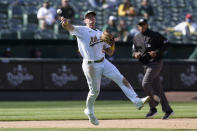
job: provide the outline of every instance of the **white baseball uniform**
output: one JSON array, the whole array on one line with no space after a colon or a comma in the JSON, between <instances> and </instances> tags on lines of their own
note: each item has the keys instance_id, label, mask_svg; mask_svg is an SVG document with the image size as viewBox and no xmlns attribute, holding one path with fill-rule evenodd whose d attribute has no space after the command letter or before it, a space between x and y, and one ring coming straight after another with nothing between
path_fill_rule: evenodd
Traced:
<instances>
[{"instance_id":1,"label":"white baseball uniform","mask_svg":"<svg viewBox=\"0 0 197 131\"><path fill-rule=\"evenodd\" d=\"M117 84L118 84L125 94L129 99L131 101L136 104L140 101L141 101L129 83L127 85L123 83L123 76L115 66L106 59L105 58L105 53L103 52L103 48L107 48L111 47L107 44L101 41L100 39L102 32L96 29L96 30L90 28L86 26L74 26L74 30L70 32L72 33L71 34L76 36L77 37L78 47L81 54L83 58L83 62L82 67L84 73L86 77L89 88L89 91L88 96L86 101L86 105L90 113L94 113L94 103L100 91L100 87L101 79L102 75L112 80ZM100 62L96 63L92 62L95 61L102 60L103 57L105 59L104 60Z\"/></svg>"},{"instance_id":2,"label":"white baseball uniform","mask_svg":"<svg viewBox=\"0 0 197 131\"><path fill-rule=\"evenodd\" d=\"M181 33L184 35L186 35L186 28L188 25L190 32L191 33L195 33L197 30L197 24L193 23L190 23L189 25L189 23L185 21L180 23L173 28L177 31L183 32Z\"/></svg>"}]
</instances>

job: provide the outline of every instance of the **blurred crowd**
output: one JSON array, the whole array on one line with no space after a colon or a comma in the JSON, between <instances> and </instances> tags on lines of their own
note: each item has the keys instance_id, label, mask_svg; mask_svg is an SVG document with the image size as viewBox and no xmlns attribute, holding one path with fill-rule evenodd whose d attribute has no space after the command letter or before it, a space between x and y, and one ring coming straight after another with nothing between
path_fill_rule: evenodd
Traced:
<instances>
[{"instance_id":1,"label":"blurred crowd","mask_svg":"<svg viewBox=\"0 0 197 131\"><path fill-rule=\"evenodd\" d=\"M185 0L177 1L179 3L168 1L158 0L160 1L150 0L119 0L121 1L113 0L89 0L85 1L65 0L56 0L58 1L50 0L37 0L33 1L29 0L3 0L0 5L8 1L8 11L6 11L8 14L8 19L10 23L8 28L15 29L17 33L17 38L20 39L26 38L26 39L34 37L33 39L50 38L61 39L65 37L65 39L73 39L73 37L69 35L69 33L65 31L60 27L59 20L60 16L56 12L57 8L62 10L61 16L67 18L74 24L84 24L80 22L84 11L93 10L98 13L98 21L100 30L107 30L114 34L116 41L121 41L126 42L131 40L138 32L138 30L135 25L136 20L140 17L146 18L150 23L152 29L164 33L175 43L180 41L173 41L181 36L180 40L183 39L182 43L188 43L192 39L197 39L193 37L191 39L190 36L196 36L197 32L197 27L194 20L191 12L186 10L180 15L185 15L185 21L183 17L182 22L180 20L172 21L173 25L171 24L168 25L168 21L169 17L161 16L159 15L165 15L163 8L170 6L169 3L175 6L187 6L182 4L187 2ZM19 20L14 19L14 15L17 14L22 15L22 25ZM172 6L169 13L173 12L171 11L177 12ZM6 22L2 20L0 22L1 27L4 28L3 22ZM160 5L158 4L162 4L162 8L154 6ZM35 14L37 16L32 17L31 14ZM24 26L21 30L20 26ZM0 35L2 39L4 35ZM171 19L177 19L176 17ZM37 29L36 31L32 29ZM163 20L161 19L166 18Z\"/></svg>"},{"instance_id":2,"label":"blurred crowd","mask_svg":"<svg viewBox=\"0 0 197 131\"><path fill-rule=\"evenodd\" d=\"M0 39L15 38L20 39L75 39L68 32L62 29L60 23L59 24L60 15L57 14L56 9L62 9L61 17L62 16L70 20L73 24L77 24L81 25L82 16L84 11L90 10L94 10L98 15L98 28L103 31L107 30L113 34L115 38L115 41L131 42L132 38L139 32L135 23L136 19L143 18L147 19L150 24L150 28L161 33L165 33L165 35L168 39L174 43L189 43L196 44L197 40L197 25L195 20L194 13L189 10L183 10L181 15L185 15L177 20L171 22L168 20L169 18L168 13L177 12L176 8L168 9L171 11L165 13L162 8L155 8L155 4L157 3L157 5L162 4L163 7L169 7L169 3L180 6L185 7L184 3L190 3L186 0L176 1L170 1L158 0L160 1L152 0L96 0L79 1L73 0L59 0L55 1L51 0L37 0L33 1L29 0L1 0L1 4L6 1L9 1L6 12L9 16L0 15L1 18L0 23L1 32L0 35ZM14 13L21 14L17 7L21 7L25 8L25 12L22 17L22 23L14 18ZM9 24L4 24L8 17ZM197 53L193 54L191 58L195 57ZM35 48L35 52L39 52L39 50ZM5 9L1 7L0 12ZM31 13L35 15L34 17L31 17ZM159 14L166 15L161 17ZM13 32L16 32L16 35L13 35ZM170 19L178 19L176 17ZM192 5L195 9L195 4ZM164 27L163 23L167 24ZM8 28L11 30L4 30ZM21 25L23 27L21 30ZM6 19L4 22L4 18ZM5 35L9 34L9 36Z\"/></svg>"},{"instance_id":3,"label":"blurred crowd","mask_svg":"<svg viewBox=\"0 0 197 131\"><path fill-rule=\"evenodd\" d=\"M113 8L117 8L117 16L111 15L110 14L106 23L104 23L102 30L107 30L112 33L115 37L115 41L120 41L127 42L131 40L138 32L138 30L135 26L131 25L127 25L127 20L133 21L134 17L142 17L147 19L147 20L151 19L152 16L154 16L155 11L151 4L148 0L141 0L141 3L138 9L133 5L131 0L123 0L119 3L115 0L88 0L89 3L92 8L96 10L109 10ZM191 14L187 13L185 17L185 22L183 19L183 22L179 23L174 27L167 27L164 32L178 32L174 34L172 35L182 35L183 37L183 41L184 43L188 43L191 35L196 35L197 33L197 26L194 22ZM56 13L56 9L50 6L50 2L48 0L44 0L43 5L38 11L37 16L39 20L40 26L40 28L44 30L45 29L53 27L53 26L58 18L59 17ZM75 21L75 13L80 13L74 11L73 7L69 5L69 0L61 0L61 6L59 7L62 11L62 16L66 18L70 19L71 22Z\"/></svg>"},{"instance_id":4,"label":"blurred crowd","mask_svg":"<svg viewBox=\"0 0 197 131\"><path fill-rule=\"evenodd\" d=\"M133 36L135 36L138 32L137 28L130 26L132 25L127 25L126 20L125 18L129 17L130 19L128 20L132 20L133 17L138 16L145 17L143 18L150 19L148 18L154 15L152 7L149 3L148 0L142 0L140 8L138 12L132 4L130 0L124 0L120 3L119 3L115 0L88 0L89 4L91 5L93 9L108 10L112 8L117 8L118 19L117 16L109 15L107 23L104 24L102 30L107 30L112 33L115 37L115 41L121 41L126 42L131 40ZM53 28L53 26L60 16L59 17L56 13L56 9L51 6L49 1L48 0L44 0L42 7L38 9L37 18L39 19L40 29L44 30L47 29ZM75 11L74 11L73 7L69 5L69 0L61 0L61 6L59 7L62 11L61 17L62 16L69 19L70 19L71 22L75 21L74 17L75 15ZM80 13L78 12L76 12L76 13Z\"/></svg>"}]
</instances>

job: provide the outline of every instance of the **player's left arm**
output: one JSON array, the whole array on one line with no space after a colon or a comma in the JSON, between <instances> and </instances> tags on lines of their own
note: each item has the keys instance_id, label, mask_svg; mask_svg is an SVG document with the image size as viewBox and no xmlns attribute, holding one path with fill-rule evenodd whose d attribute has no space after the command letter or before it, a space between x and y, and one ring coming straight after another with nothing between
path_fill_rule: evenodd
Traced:
<instances>
[{"instance_id":1,"label":"player's left arm","mask_svg":"<svg viewBox=\"0 0 197 131\"><path fill-rule=\"evenodd\" d=\"M112 56L114 54L115 50L115 42L110 46L112 47L106 48L104 49L105 53L110 56Z\"/></svg>"}]
</instances>

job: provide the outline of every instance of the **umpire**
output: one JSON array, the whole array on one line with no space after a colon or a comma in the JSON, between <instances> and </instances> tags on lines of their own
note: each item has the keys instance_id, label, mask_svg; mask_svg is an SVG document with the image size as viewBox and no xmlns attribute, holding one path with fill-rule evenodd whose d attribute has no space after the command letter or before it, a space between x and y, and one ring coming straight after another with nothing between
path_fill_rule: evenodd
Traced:
<instances>
[{"instance_id":1,"label":"umpire","mask_svg":"<svg viewBox=\"0 0 197 131\"><path fill-rule=\"evenodd\" d=\"M158 33L154 32L149 29L148 30L148 25L147 20L142 18L138 22L138 28L140 32L139 34L134 37L133 42L133 57L137 58L140 62L144 64L145 74L143 78L142 85L143 88L146 94L150 96L149 107L150 105L150 111L147 113L146 118L150 118L154 116L157 112L156 106L160 103L154 99L154 95L156 95L159 97L163 112L165 112L165 114L162 119L167 119L174 113L168 102L168 101L161 86L159 75L163 65L162 57L166 47L169 45L168 40L166 39Z\"/></svg>"}]
</instances>

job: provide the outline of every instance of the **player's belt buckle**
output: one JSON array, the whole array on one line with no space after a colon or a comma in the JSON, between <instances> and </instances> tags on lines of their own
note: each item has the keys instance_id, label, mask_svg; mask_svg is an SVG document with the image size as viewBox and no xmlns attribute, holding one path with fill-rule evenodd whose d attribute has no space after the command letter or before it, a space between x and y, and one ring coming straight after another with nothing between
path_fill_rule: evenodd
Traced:
<instances>
[{"instance_id":1,"label":"player's belt buckle","mask_svg":"<svg viewBox=\"0 0 197 131\"><path fill-rule=\"evenodd\" d=\"M104 57L100 59L95 61L88 61L88 64L95 63L99 63L103 61L104 59Z\"/></svg>"}]
</instances>

